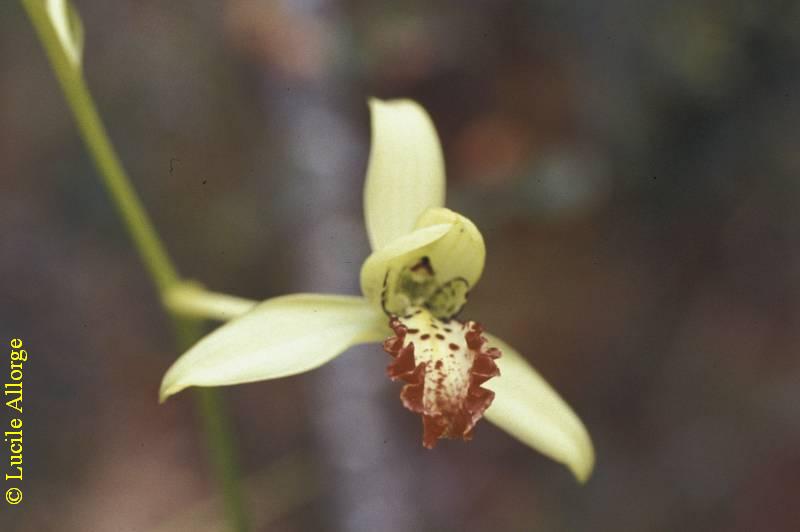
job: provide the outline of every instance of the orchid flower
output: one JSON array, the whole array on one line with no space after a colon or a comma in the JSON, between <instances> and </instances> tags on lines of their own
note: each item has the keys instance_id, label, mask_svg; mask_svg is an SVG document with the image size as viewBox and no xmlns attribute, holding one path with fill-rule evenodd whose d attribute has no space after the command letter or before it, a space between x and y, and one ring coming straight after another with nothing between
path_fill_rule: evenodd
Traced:
<instances>
[{"instance_id":1,"label":"orchid flower","mask_svg":"<svg viewBox=\"0 0 800 532\"><path fill-rule=\"evenodd\" d=\"M513 347L489 334L476 322L456 319L482 272L486 255L483 237L469 218L445 208L445 171L439 139L429 116L418 104L407 100L387 101L371 100L372 142L364 192L366 227L372 250L360 269L362 297L320 294L293 294L256 303L227 296L216 297L212 311L196 309L198 315L234 318L197 342L167 370L160 389L161 401L189 386L217 386L280 378L309 371L327 363L355 344L382 341L384 350L393 358L387 369L388 378L405 383L400 394L403 406L422 417L424 447L433 448L439 438L471 438L476 424L482 416L526 444L570 468L579 481L586 481L594 465L594 452L588 433L574 412ZM188 292L175 294L166 304L186 309L205 306Z\"/></svg>"}]
</instances>

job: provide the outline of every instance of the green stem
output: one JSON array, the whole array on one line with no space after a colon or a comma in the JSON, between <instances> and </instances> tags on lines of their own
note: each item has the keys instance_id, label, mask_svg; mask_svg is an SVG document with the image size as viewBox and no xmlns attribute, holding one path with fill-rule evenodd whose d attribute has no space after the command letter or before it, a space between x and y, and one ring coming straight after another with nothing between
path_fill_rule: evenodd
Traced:
<instances>
[{"instance_id":1,"label":"green stem","mask_svg":"<svg viewBox=\"0 0 800 532\"><path fill-rule=\"evenodd\" d=\"M194 390L195 396L205 431L208 447L216 450L211 456L222 490L224 506L227 518L232 530L241 531L247 530L248 524L247 517L243 507L243 496L240 483L241 473L232 439L230 438L231 426L217 388L200 387Z\"/></svg>"},{"instance_id":2,"label":"green stem","mask_svg":"<svg viewBox=\"0 0 800 532\"><path fill-rule=\"evenodd\" d=\"M154 227L141 204L115 151L95 106L79 66L72 64L66 54L46 10L43 0L21 0L42 44L86 146L107 190L132 238L141 258L163 301L172 288L183 283L171 261ZM227 514L232 530L247 531L247 519L240 487L236 453L230 429L225 416L221 396L216 389L202 389L197 394L197 404L202 417L213 464L223 492ZM201 335L202 321L181 319L168 308L175 321L176 338L181 349L185 349Z\"/></svg>"},{"instance_id":3,"label":"green stem","mask_svg":"<svg viewBox=\"0 0 800 532\"><path fill-rule=\"evenodd\" d=\"M218 388L196 388L194 392L196 402L204 428L208 447L212 450L211 459L221 486L225 511L232 530L245 532L248 528L248 519L244 507L244 500L241 488L241 475L231 434L232 430L223 405ZM182 351L190 347L202 332L202 322L192 318L175 318L174 323L179 347Z\"/></svg>"},{"instance_id":4,"label":"green stem","mask_svg":"<svg viewBox=\"0 0 800 532\"><path fill-rule=\"evenodd\" d=\"M163 292L178 280L178 276L154 228L142 206L116 154L94 104L80 69L72 65L63 49L41 0L23 0L23 4L43 45L77 125L80 134L104 183L144 262L159 291Z\"/></svg>"}]
</instances>

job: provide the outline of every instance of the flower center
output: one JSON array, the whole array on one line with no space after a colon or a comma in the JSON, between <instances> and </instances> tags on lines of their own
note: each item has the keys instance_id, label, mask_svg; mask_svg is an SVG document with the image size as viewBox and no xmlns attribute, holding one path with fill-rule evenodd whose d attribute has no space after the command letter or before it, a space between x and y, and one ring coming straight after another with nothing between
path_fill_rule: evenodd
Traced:
<instances>
[{"instance_id":1,"label":"flower center","mask_svg":"<svg viewBox=\"0 0 800 532\"><path fill-rule=\"evenodd\" d=\"M456 320L437 318L429 309L413 306L408 308L403 316L393 316L389 323L395 334L384 342L384 349L395 359L387 368L387 375L393 380L401 379L406 383L401 392L401 400L406 408L423 416L423 446L433 448L439 438L456 438L471 439L473 428L494 399L494 393L480 386L489 379L500 374L494 360L502 355L497 348L487 348L482 326L474 321L460 322Z\"/></svg>"},{"instance_id":2,"label":"flower center","mask_svg":"<svg viewBox=\"0 0 800 532\"><path fill-rule=\"evenodd\" d=\"M411 266L406 266L393 276L390 271L385 277L381 301L385 312L389 315L405 315L409 307L422 307L429 311L435 318L449 319L457 315L466 302L470 284L464 279L459 277L442 283L437 278L433 265L427 256L424 256Z\"/></svg>"}]
</instances>

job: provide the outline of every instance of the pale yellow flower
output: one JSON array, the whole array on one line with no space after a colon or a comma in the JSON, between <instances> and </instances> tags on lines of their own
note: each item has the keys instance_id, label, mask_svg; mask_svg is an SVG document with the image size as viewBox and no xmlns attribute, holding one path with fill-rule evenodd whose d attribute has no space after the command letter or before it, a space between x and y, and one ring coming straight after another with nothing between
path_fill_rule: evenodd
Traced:
<instances>
[{"instance_id":1,"label":"pale yellow flower","mask_svg":"<svg viewBox=\"0 0 800 532\"><path fill-rule=\"evenodd\" d=\"M405 382L400 398L405 406L423 417L423 445L432 448L440 437L471 439L476 422L483 416L524 443L569 467L580 481L586 481L594 465L594 453L588 433L573 411L515 349L484 331L479 323L455 319L484 270L485 250L482 235L469 219L445 208L445 172L439 139L428 115L418 104L408 100L388 101L371 100L372 144L364 194L366 226L373 252L362 265L360 277L363 297L316 294L297 294L274 298L257 304L221 295L210 305L194 302L191 289L166 302L185 310L197 305L197 315L237 316L198 342L177 360L162 379L161 400L190 386L228 385L289 376L317 368L356 344L384 341L384 348L394 359L386 370L390 378Z\"/></svg>"}]
</instances>

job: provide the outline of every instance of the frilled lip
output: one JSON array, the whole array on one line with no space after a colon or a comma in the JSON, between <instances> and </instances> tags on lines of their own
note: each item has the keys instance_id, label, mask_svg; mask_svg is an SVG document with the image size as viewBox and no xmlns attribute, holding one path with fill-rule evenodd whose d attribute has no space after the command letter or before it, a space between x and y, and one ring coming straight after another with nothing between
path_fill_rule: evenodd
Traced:
<instances>
[{"instance_id":1,"label":"frilled lip","mask_svg":"<svg viewBox=\"0 0 800 532\"><path fill-rule=\"evenodd\" d=\"M461 438L469 441L472 437L474 428L494 399L495 393L480 386L488 380L501 374L494 360L502 355L497 348L488 348L482 325L474 321L460 322L456 320L436 320L441 326L440 331L452 330L451 338L446 338L442 332L413 329L406 324L410 321L393 315L388 322L395 334L387 339L383 345L385 351L394 358L387 368L388 378L405 382L400 395L403 405L413 412L421 414L423 423L423 445L430 449L434 448L438 440L444 438ZM425 357L414 356L421 344L431 340L432 334L439 337L441 348L430 350L436 355ZM463 376L456 371L439 371L448 359L459 358L463 358Z\"/></svg>"}]
</instances>

